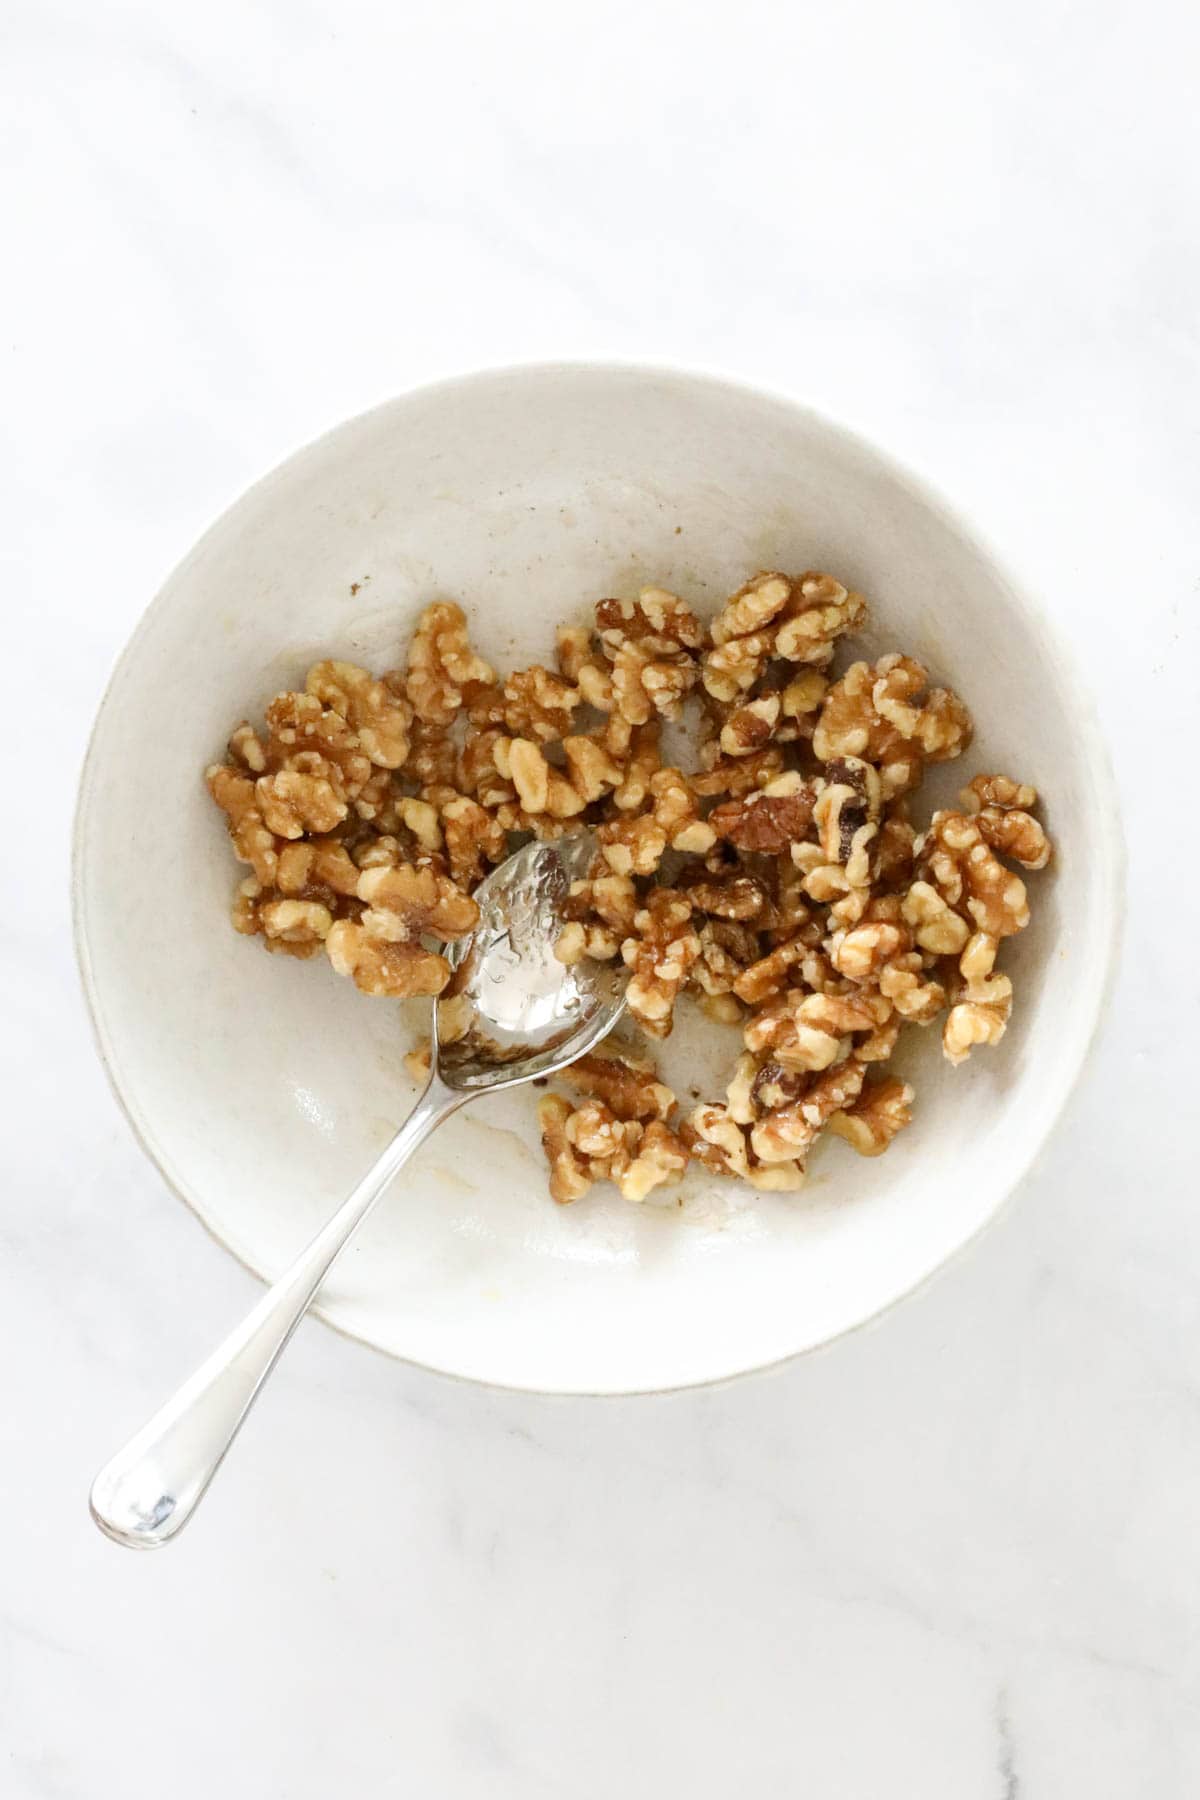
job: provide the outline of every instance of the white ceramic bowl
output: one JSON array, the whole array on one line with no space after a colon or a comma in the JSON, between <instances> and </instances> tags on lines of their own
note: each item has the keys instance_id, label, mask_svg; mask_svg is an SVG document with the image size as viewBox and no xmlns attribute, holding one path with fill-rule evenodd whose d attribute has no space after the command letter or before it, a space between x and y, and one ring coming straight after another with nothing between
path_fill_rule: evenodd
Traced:
<instances>
[{"instance_id":1,"label":"white ceramic bowl","mask_svg":"<svg viewBox=\"0 0 1200 1800\"><path fill-rule=\"evenodd\" d=\"M501 665L550 656L554 626L602 595L662 582L708 611L755 569L823 567L866 592L873 610L864 653L906 649L962 693L978 722L974 748L927 784L941 798L978 770L1003 770L1039 785L1059 855L1033 882L1034 924L1004 952L1017 989L1013 1021L1002 1045L950 1070L929 1032L902 1057L917 1089L915 1121L884 1158L865 1162L838 1141L819 1147L800 1196L761 1195L691 1174L683 1208L633 1207L604 1189L562 1210L548 1200L529 1090L487 1100L452 1120L399 1182L322 1292L321 1316L367 1342L426 1367L520 1389L612 1395L702 1383L771 1364L864 1322L918 1284L979 1230L1030 1164L1081 1069L1112 965L1121 891L1121 844L1110 766L1090 707L1044 617L937 498L864 442L792 403L709 378L642 368L544 365L482 374L415 392L336 429L257 485L215 524L170 579L125 650L100 711L81 787L74 896L81 966L105 1063L144 1147L209 1229L255 1272L276 1276L383 1144L414 1096L400 1063L414 1029L391 1003L364 998L326 966L271 958L228 926L235 864L200 775L234 722L327 655L391 666L420 607L438 595L463 599L480 649ZM736 1047L685 1029L669 1046L668 1074L718 1097L717 1070Z\"/></svg>"}]
</instances>

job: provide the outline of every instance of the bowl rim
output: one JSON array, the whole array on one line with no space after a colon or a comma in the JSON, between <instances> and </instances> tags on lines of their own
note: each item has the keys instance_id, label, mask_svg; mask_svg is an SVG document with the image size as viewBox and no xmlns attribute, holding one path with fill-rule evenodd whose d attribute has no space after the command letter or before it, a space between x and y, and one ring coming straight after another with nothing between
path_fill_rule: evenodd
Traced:
<instances>
[{"instance_id":1,"label":"bowl rim","mask_svg":"<svg viewBox=\"0 0 1200 1800\"><path fill-rule=\"evenodd\" d=\"M1022 1164L979 1224L923 1274L864 1317L783 1355L717 1375L670 1383L616 1388L552 1388L496 1380L438 1366L367 1338L314 1302L308 1312L345 1339L424 1374L505 1394L523 1394L551 1400L620 1400L722 1388L779 1370L877 1325L903 1303L922 1292L981 1240L1027 1181L1080 1086L1110 1011L1126 923L1128 856L1118 789L1108 746L1093 699L1057 619L1034 599L990 541L925 473L863 433L782 389L771 388L727 370L629 358L532 359L463 370L407 389L330 426L295 449L234 496L167 573L113 662L96 708L80 770L72 822L69 876L73 947L93 1042L110 1089L135 1139L168 1188L218 1246L264 1287L269 1279L221 1236L202 1210L201 1200L173 1165L126 1086L104 1013L91 955L83 872L86 820L95 785L97 739L123 669L165 605L177 572L241 503L330 437L403 403L515 377L634 377L704 388L788 408L875 462L997 573L1013 606L1043 635L1074 712L1097 791L1106 803L1110 829L1104 844L1103 895L1106 932L1099 978L1094 980L1079 1056L1038 1136L1029 1145Z\"/></svg>"}]
</instances>

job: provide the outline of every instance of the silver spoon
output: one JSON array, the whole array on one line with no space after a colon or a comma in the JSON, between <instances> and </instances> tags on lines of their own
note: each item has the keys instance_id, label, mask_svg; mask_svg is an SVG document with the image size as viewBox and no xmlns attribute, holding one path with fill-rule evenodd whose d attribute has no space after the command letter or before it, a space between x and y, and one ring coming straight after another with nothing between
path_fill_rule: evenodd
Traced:
<instances>
[{"instance_id":1,"label":"silver spoon","mask_svg":"<svg viewBox=\"0 0 1200 1800\"><path fill-rule=\"evenodd\" d=\"M489 1091L509 1088L552 1073L592 1048L612 1028L624 1005L623 969L590 961L566 967L553 954L569 882L585 873L595 852L590 837L580 834L551 843L531 843L500 864L475 893L481 915L473 935L452 948L455 977L434 1006L430 1078L414 1109L391 1143L326 1225L235 1330L97 1476L89 1498L93 1517L103 1532L125 1546L151 1548L168 1542L185 1524L206 1491L255 1399L335 1260L404 1164L437 1126L464 1104Z\"/></svg>"}]
</instances>

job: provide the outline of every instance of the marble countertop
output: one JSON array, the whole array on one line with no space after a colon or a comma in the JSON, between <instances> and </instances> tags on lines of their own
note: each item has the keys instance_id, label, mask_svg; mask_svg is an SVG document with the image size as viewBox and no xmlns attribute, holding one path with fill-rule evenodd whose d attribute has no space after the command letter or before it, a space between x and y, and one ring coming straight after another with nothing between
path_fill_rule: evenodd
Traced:
<instances>
[{"instance_id":1,"label":"marble countertop","mask_svg":"<svg viewBox=\"0 0 1200 1800\"><path fill-rule=\"evenodd\" d=\"M6 1370L0 1510L0 1791L14 1800L99 1800L164 1791L177 1800L375 1800L762 1794L830 1800L1179 1800L1199 1792L1200 1220L1190 1139L1196 1096L1195 839L1184 797L1195 744L1200 574L1200 167L1192 87L1200 27L1182 5L1146 18L1121 4L806 8L532 4L161 6L44 0L10 10L0 92L7 174L1 433L5 511L9 923L3 936L5 1187L0 1283ZM480 1391L394 1365L310 1323L301 1331L200 1522L162 1557L132 1558L95 1533L84 1503L93 1468L255 1292L143 1161L98 1070L72 964L67 889L69 812L87 729L113 658L166 571L247 482L326 426L418 381L476 365L559 355L641 357L722 369L807 398L927 471L1003 550L1073 638L1112 738L1132 865L1125 966L1102 1040L1066 1119L1005 1215L950 1271L876 1327L783 1370L727 1389L637 1402L553 1402Z\"/></svg>"}]
</instances>

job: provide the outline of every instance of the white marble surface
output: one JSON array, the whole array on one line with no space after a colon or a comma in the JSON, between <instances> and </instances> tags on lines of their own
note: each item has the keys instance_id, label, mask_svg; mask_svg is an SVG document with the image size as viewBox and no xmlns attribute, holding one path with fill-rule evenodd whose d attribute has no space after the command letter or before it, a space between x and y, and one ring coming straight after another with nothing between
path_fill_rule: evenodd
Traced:
<instances>
[{"instance_id":1,"label":"white marble surface","mask_svg":"<svg viewBox=\"0 0 1200 1800\"><path fill-rule=\"evenodd\" d=\"M6 1369L0 1509L0 1791L16 1800L446 1797L797 1794L828 1800L1161 1800L1200 1792L1196 1624L1200 1567L1200 1212L1188 1142L1195 1114L1197 977L1186 960L1197 862L1187 779L1196 733L1200 312L1194 8L941 1L915 8L544 4L103 6L50 0L9 7L0 88L7 185L3 295L6 685L5 1180L0 1285ZM1126 964L1104 1040L1066 1122L1005 1216L962 1262L878 1327L767 1379L677 1399L588 1405L506 1397L419 1375L307 1325L193 1532L160 1558L134 1559L95 1534L83 1504L92 1468L254 1292L141 1160L96 1067L70 958L66 840L77 765L109 664L167 568L248 481L326 425L423 378L489 362L564 354L638 356L722 368L808 397L929 471L1007 552L1074 637L1111 731L1132 852Z\"/></svg>"}]
</instances>

